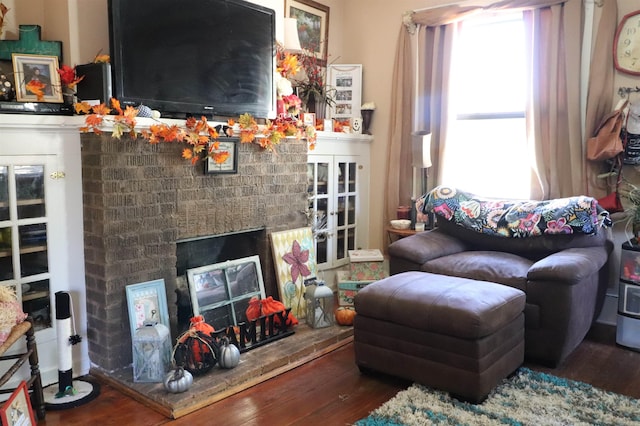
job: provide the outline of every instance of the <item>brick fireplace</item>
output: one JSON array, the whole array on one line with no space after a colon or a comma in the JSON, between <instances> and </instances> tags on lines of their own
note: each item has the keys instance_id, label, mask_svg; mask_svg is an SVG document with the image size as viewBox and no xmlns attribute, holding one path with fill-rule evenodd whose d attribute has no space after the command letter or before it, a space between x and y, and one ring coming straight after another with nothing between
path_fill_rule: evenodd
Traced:
<instances>
[{"instance_id":1,"label":"brick fireplace","mask_svg":"<svg viewBox=\"0 0 640 426\"><path fill-rule=\"evenodd\" d=\"M125 289L126 285L164 278L173 332L176 324L177 242L185 239L263 229L261 263L267 295L278 295L268 238L271 232L306 226L307 191L307 145L305 141L288 140L277 147L277 153L266 152L252 144L239 144L238 173L230 175L205 175L202 162L194 166L180 156L183 145L163 143L153 146L142 140L114 139L107 135L82 134L82 168L85 262L89 356L94 367L106 371L115 371L131 364L131 342Z\"/></svg>"}]
</instances>

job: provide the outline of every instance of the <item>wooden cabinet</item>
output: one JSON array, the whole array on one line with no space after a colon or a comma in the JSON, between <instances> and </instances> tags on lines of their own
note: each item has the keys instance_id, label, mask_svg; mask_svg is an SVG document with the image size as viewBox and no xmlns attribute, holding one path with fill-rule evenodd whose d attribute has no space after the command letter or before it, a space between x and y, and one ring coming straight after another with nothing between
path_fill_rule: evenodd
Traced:
<instances>
[{"instance_id":1,"label":"wooden cabinet","mask_svg":"<svg viewBox=\"0 0 640 426\"><path fill-rule=\"evenodd\" d=\"M325 132L319 132L316 148L308 154L308 174L309 214L315 236L317 265L319 270L331 269L349 263L348 250L368 248L369 208L370 144L373 138L367 135L359 135Z\"/></svg>"},{"instance_id":2,"label":"wooden cabinet","mask_svg":"<svg viewBox=\"0 0 640 426\"><path fill-rule=\"evenodd\" d=\"M72 117L0 114L0 285L14 288L24 311L33 318L35 334L38 345L43 385L58 382L57 337L55 318L55 292L60 291L69 292L74 303L74 318L78 333L86 337L86 315L83 234L79 117ZM89 365L87 344L85 338L82 343L73 347L74 375L88 374ZM29 378L29 370L26 364L15 378Z\"/></svg>"}]
</instances>

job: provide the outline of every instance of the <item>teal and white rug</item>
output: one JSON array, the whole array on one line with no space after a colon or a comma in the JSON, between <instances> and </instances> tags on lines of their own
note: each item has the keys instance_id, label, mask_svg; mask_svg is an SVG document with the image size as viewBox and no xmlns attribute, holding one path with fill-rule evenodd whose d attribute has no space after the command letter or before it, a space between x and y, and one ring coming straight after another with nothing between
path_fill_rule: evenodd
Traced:
<instances>
[{"instance_id":1,"label":"teal and white rug","mask_svg":"<svg viewBox=\"0 0 640 426\"><path fill-rule=\"evenodd\" d=\"M482 404L475 405L458 401L445 393L414 384L372 412L370 416L355 422L357 426L404 425L467 425L471 426L486 425L529 425L542 426L565 425L599 425L603 426L626 425L640 425L640 401L635 399L601 390L585 383L564 379L524 368L520 368L516 373L503 381L488 397Z\"/></svg>"}]
</instances>

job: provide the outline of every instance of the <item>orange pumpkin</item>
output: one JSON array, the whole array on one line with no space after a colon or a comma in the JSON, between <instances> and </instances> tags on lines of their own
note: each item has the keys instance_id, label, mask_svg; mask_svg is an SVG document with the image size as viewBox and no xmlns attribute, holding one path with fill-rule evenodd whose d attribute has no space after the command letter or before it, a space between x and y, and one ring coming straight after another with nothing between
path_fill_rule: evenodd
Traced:
<instances>
[{"instance_id":1,"label":"orange pumpkin","mask_svg":"<svg viewBox=\"0 0 640 426\"><path fill-rule=\"evenodd\" d=\"M356 312L354 308L348 307L339 307L335 312L336 322L340 325L353 325L354 319Z\"/></svg>"}]
</instances>

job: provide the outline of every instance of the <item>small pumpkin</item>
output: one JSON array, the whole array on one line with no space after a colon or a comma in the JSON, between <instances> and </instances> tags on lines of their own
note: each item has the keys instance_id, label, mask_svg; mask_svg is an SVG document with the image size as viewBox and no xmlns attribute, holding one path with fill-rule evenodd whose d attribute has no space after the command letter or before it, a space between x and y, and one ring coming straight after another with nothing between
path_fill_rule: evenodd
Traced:
<instances>
[{"instance_id":1,"label":"small pumpkin","mask_svg":"<svg viewBox=\"0 0 640 426\"><path fill-rule=\"evenodd\" d=\"M224 337L222 340L222 344L220 348L220 354L218 362L221 368L225 368L230 369L235 367L239 364L240 358L240 352L238 348L233 344L229 342L228 338Z\"/></svg>"},{"instance_id":2,"label":"small pumpkin","mask_svg":"<svg viewBox=\"0 0 640 426\"><path fill-rule=\"evenodd\" d=\"M335 312L336 322L340 325L353 325L354 319L356 312L354 308L348 307L339 307Z\"/></svg>"},{"instance_id":3,"label":"small pumpkin","mask_svg":"<svg viewBox=\"0 0 640 426\"><path fill-rule=\"evenodd\" d=\"M164 387L168 392L173 393L180 393L185 391L189 389L193 382L193 377L191 373L187 371L182 367L178 366L173 368L167 373L163 382Z\"/></svg>"}]
</instances>

